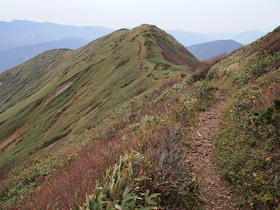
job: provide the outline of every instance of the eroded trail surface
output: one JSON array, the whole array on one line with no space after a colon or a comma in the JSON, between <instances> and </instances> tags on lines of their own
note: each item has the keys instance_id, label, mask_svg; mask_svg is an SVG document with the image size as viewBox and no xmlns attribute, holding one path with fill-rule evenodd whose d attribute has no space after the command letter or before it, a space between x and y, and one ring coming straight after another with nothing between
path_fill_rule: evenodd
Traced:
<instances>
[{"instance_id":1,"label":"eroded trail surface","mask_svg":"<svg viewBox=\"0 0 280 210\"><path fill-rule=\"evenodd\" d=\"M232 194L229 186L221 176L221 172L218 167L214 163L214 158L212 153L213 145L213 136L217 133L219 129L219 125L222 114L222 112L226 105L226 101L222 95L218 92L215 93L216 101L209 110L206 111L199 114L198 123L193 129L192 137L193 141L191 145L191 150L188 157L187 161L189 165L193 170L194 179L198 182L201 195L200 207L204 209L237 209L236 204L235 206L236 201Z\"/></svg>"}]
</instances>

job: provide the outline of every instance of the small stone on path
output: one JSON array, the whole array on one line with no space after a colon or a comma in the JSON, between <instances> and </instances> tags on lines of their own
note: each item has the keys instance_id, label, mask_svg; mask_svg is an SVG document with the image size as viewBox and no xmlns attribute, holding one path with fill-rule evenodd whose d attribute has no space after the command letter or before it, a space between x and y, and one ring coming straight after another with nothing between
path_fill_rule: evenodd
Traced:
<instances>
[{"instance_id":1,"label":"small stone on path","mask_svg":"<svg viewBox=\"0 0 280 210\"><path fill-rule=\"evenodd\" d=\"M195 141L195 146L201 146L203 144L199 141Z\"/></svg>"}]
</instances>

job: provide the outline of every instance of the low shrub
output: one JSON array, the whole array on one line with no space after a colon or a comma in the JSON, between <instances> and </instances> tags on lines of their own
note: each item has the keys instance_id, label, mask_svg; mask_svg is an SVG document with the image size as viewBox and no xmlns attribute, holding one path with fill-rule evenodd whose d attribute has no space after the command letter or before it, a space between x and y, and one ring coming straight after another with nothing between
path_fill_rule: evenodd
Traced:
<instances>
[{"instance_id":1,"label":"low shrub","mask_svg":"<svg viewBox=\"0 0 280 210\"><path fill-rule=\"evenodd\" d=\"M97 182L94 192L93 196L87 196L87 201L85 205L87 209L122 209L133 209L143 207L150 207L146 209L152 209L155 207L159 207L159 193L152 193L147 189L143 192L143 187L151 178L146 176L147 171L151 169L152 165L147 161L145 160L143 155L138 154L132 151L130 154L120 158L119 164L117 164L111 169L107 169L106 174L103 179L103 184L99 185Z\"/></svg>"},{"instance_id":2,"label":"low shrub","mask_svg":"<svg viewBox=\"0 0 280 210\"><path fill-rule=\"evenodd\" d=\"M217 163L222 167L224 176L229 183L231 183L237 194L243 197L238 203L242 208L271 209L279 205L279 180L278 175L280 170L279 165L280 157L278 152L279 148L279 99L274 99L274 105L269 107L264 111L260 110L256 105L256 94L250 89L243 88L237 95L233 96L234 99L225 113L223 120L223 127L217 136L215 144L215 154L217 159Z\"/></svg>"}]
</instances>

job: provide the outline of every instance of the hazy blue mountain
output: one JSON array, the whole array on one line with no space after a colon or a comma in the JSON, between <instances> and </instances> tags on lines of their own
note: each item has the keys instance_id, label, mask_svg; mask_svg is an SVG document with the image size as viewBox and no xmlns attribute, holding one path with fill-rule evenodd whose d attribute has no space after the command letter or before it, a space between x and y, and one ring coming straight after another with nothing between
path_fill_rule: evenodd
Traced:
<instances>
[{"instance_id":1,"label":"hazy blue mountain","mask_svg":"<svg viewBox=\"0 0 280 210\"><path fill-rule=\"evenodd\" d=\"M201 60L206 61L221 55L228 54L235 50L239 48L243 45L233 40L216 40L218 41L213 41L205 43L194 45L193 45L186 48L197 58Z\"/></svg>"},{"instance_id":2,"label":"hazy blue mountain","mask_svg":"<svg viewBox=\"0 0 280 210\"><path fill-rule=\"evenodd\" d=\"M182 44L187 47L188 46L199 44L212 41L221 40L228 40L230 39L240 43L244 45L252 42L260 38L266 34L266 33L258 31L247 31L240 33L236 34L230 33L197 33L180 30L168 30L166 31L170 34Z\"/></svg>"},{"instance_id":3,"label":"hazy blue mountain","mask_svg":"<svg viewBox=\"0 0 280 210\"><path fill-rule=\"evenodd\" d=\"M249 44L265 35L266 35L266 33L258 31L252 30L248 31L246 31L235 35L235 36L232 37L232 39L245 45L245 44Z\"/></svg>"},{"instance_id":4,"label":"hazy blue mountain","mask_svg":"<svg viewBox=\"0 0 280 210\"><path fill-rule=\"evenodd\" d=\"M87 40L91 41L108 34L114 30L103 27L95 27L91 26L83 27L56 24L47 22L41 23L23 20L14 20L10 22L0 21L0 72L16 66L46 50L62 48L66 48L75 49L87 43ZM232 39L243 44L247 44L261 37L264 33L257 31L249 31L238 34L224 33L198 33L179 30L168 30L166 31L185 46L189 46L202 43L223 39ZM78 37L74 40L69 39L63 39L66 37ZM214 56L218 55L214 52Z\"/></svg>"},{"instance_id":5,"label":"hazy blue mountain","mask_svg":"<svg viewBox=\"0 0 280 210\"><path fill-rule=\"evenodd\" d=\"M10 22L0 21L0 49L11 49L20 46L34 44L42 42L58 40L64 37L78 37L83 38L89 40L94 40L102 36L110 33L115 30L104 27L94 26L79 27L75 26L63 25L45 22L41 23L31 21L21 20L14 20ZM188 46L216 40L232 39L243 44L249 44L267 33L252 30L243 32L238 34L228 33L199 33L180 30L165 30L185 46Z\"/></svg>"},{"instance_id":6,"label":"hazy blue mountain","mask_svg":"<svg viewBox=\"0 0 280 210\"><path fill-rule=\"evenodd\" d=\"M112 33L113 29L102 27L94 27L92 26L82 27L63 25L45 22L41 23L31 21L21 20L14 20L10 22L0 21L0 49L5 50L14 48L18 46L22 46L40 43L42 42L53 41L66 37L77 37L82 38L88 40L94 40L100 37Z\"/></svg>"},{"instance_id":7,"label":"hazy blue mountain","mask_svg":"<svg viewBox=\"0 0 280 210\"><path fill-rule=\"evenodd\" d=\"M89 41L81 38L73 38L67 37L69 38L64 38L54 41L40 43L32 45L30 45L19 47L9 50L0 50L0 73L6 70L14 67L21 64L35 56L45 51L53 49L67 48L72 49L76 49L85 45L90 42Z\"/></svg>"},{"instance_id":8,"label":"hazy blue mountain","mask_svg":"<svg viewBox=\"0 0 280 210\"><path fill-rule=\"evenodd\" d=\"M205 42L210 41L212 40L204 34L199 33L191 32L180 30L166 30L166 32L173 36L176 39L182 44L185 46L188 46Z\"/></svg>"}]
</instances>

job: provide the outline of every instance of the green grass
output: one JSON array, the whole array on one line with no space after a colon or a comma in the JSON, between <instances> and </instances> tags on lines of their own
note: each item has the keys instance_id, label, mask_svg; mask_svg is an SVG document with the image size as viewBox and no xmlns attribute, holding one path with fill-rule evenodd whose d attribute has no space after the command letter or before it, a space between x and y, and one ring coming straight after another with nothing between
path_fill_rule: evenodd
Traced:
<instances>
[{"instance_id":1,"label":"green grass","mask_svg":"<svg viewBox=\"0 0 280 210\"><path fill-rule=\"evenodd\" d=\"M280 55L278 51L273 51L270 54L262 55L264 47L268 51L267 46L272 49L279 47L277 40L272 44L267 45L262 39L250 45L245 46L232 55L222 60L210 69L206 79L216 81L217 86L227 95L230 102L224 114L222 122L222 128L216 138L215 145L215 155L217 160L217 164L221 167L225 178L231 185L234 190L241 198L238 203L239 207L244 208L271 209L279 207L279 192L280 192L278 175L280 171L279 165L280 157L278 152L280 143L279 130L277 127L279 120L277 113L276 108L273 108L273 100L279 96L280 72L279 64ZM272 38L278 36L279 32L269 34L265 40L276 40ZM273 118L273 122L268 120ZM268 115L268 119L264 116Z\"/></svg>"},{"instance_id":2,"label":"green grass","mask_svg":"<svg viewBox=\"0 0 280 210\"><path fill-rule=\"evenodd\" d=\"M56 152L48 156L39 161L51 161L58 158L56 156L62 156L64 150L75 147L74 156L78 151L79 147L95 140L98 141L101 134L97 132L100 129L107 133L112 123L122 123L121 119L126 120L126 124L130 123L129 116L137 111L130 112L134 103L147 100L144 96L148 96L152 92L151 89L149 93L145 92L141 95L133 97L131 100L127 101L120 106L111 111L112 115L106 115L106 117L96 122L96 127L89 130L84 130L69 137L73 143L66 147L64 146L61 151ZM4 206L15 205L15 203L21 203L24 198L31 196L33 191L40 186L41 182L40 176L42 170L38 170L33 176L33 168L36 167L36 162L20 169L26 168L24 172L20 172L19 174L25 173L25 177L26 180L23 184L21 179L18 180L18 174L16 180L12 179L9 179L9 186L10 190L5 189L5 184L1 185L4 187L2 200ZM166 128L171 129L171 125L175 127L175 123L165 125L161 123L160 117L149 117L146 115L141 121L140 127L136 130L139 140L144 133L148 131L152 136L155 131L160 131ZM185 205L195 206L198 198L198 193L195 189L194 182L190 181L191 174L189 172L184 175L186 175L185 179L188 179L188 185L183 185L187 188L170 188L171 191L181 190L178 195L174 194L174 198L170 197L171 200L175 199L185 194ZM167 113L167 115L174 113L178 121L184 119L178 114L183 112L189 116L189 122L194 110L187 107L187 103L188 99L182 99L178 104L174 105L174 112ZM165 87L171 91L168 91L170 97L178 94L178 87L181 91L190 85L185 81L181 84L178 84L176 87L168 86ZM47 167L49 172L44 176L46 179L51 177L54 171L64 163L67 164L67 160L59 162L55 161ZM177 159L174 159L174 165L172 167L178 166L178 161L183 154L182 153L175 155ZM179 173L180 177L174 178L174 187L179 180L183 181L182 177L182 173ZM155 98L161 98L161 94L154 95L154 99L159 102L162 101ZM149 152L145 153L145 158L150 165L150 160L148 156L147 156ZM143 148L146 146L146 141L150 141L147 136L146 140L143 139ZM120 132L123 128L116 126L116 133ZM16 169L10 173L14 177L18 170ZM158 175L156 171L153 171L150 176ZM59 118L62 113L57 113L55 118ZM158 161L157 156L152 161ZM165 141L169 140L169 136L165 138ZM160 123L161 128L159 130L158 123ZM166 165L164 170L170 168ZM43 162L41 167L46 167ZM154 149L160 149L156 145ZM157 184L158 179L153 181ZM164 197L161 203L166 200ZM155 102L151 101L151 106ZM186 106L181 106L183 102ZM145 173L152 170L148 169ZM153 139L159 141L161 139ZM192 78L190 76L187 80ZM181 136L181 133L177 134ZM168 143L167 146L171 146ZM11 192L15 192L12 195ZM19 191L21 195L17 193ZM161 197L165 194L164 192ZM194 97L196 97L194 93ZM154 144L158 145L158 143ZM36 176L36 178L32 177Z\"/></svg>"},{"instance_id":3,"label":"green grass","mask_svg":"<svg viewBox=\"0 0 280 210\"><path fill-rule=\"evenodd\" d=\"M223 123L223 127L217 137L215 153L219 164L222 167L224 176L232 185L236 192L244 198L239 203L240 206L248 206L252 205L258 208L271 208L276 205L277 207L277 195L279 192L279 179L274 179L275 175L279 173L279 169L278 165L279 161L279 155L277 151L279 147L279 133L278 138L273 128L269 125L264 124L263 119L260 117L263 111L255 107L250 100L246 100L247 97L251 99L252 95L244 93L241 95L235 95L236 97L228 109L224 116Z\"/></svg>"},{"instance_id":4,"label":"green grass","mask_svg":"<svg viewBox=\"0 0 280 210\"><path fill-rule=\"evenodd\" d=\"M12 76L11 70L1 75L0 80L4 82L1 88L6 87L3 98L11 88L15 89L3 108L4 112L0 114L0 142L4 141L11 136L27 122L27 126L19 133L17 139L21 139L19 143L0 154L0 168L18 160L23 160L36 153L42 149L74 133L84 129L85 124L89 124L96 118L103 118L106 113L142 92L152 90L164 83L173 76L177 75L189 67L170 64L171 68L154 70L154 66L158 63L169 63L161 56L161 49L156 45L150 48L156 56L152 59L147 58L147 50L143 43L149 38L141 36L151 29L155 35L164 33L159 29L146 25L132 31L124 30L118 31L94 41L86 46L74 51L58 50L45 52L27 63L15 69L16 77ZM70 81L74 83L60 94L53 98L57 90ZM166 35L166 43L174 43L177 42ZM139 36L130 42L132 34ZM11 85L15 80L19 80L19 84ZM3 81L7 76L11 79ZM55 57L60 58L56 62ZM25 85L21 86L23 80ZM149 77L150 73L154 77ZM139 47L141 44L141 53ZM30 77L28 81L24 80Z\"/></svg>"},{"instance_id":5,"label":"green grass","mask_svg":"<svg viewBox=\"0 0 280 210\"><path fill-rule=\"evenodd\" d=\"M4 100L0 100L0 113L15 105L17 103L27 98L50 81L48 78L40 79L47 74L53 64L55 66L60 64L63 57L72 51L66 50L54 50L50 51L44 53L17 67L5 72L0 75L0 81L4 83L0 87L0 98ZM60 59L56 58L62 58Z\"/></svg>"}]
</instances>

